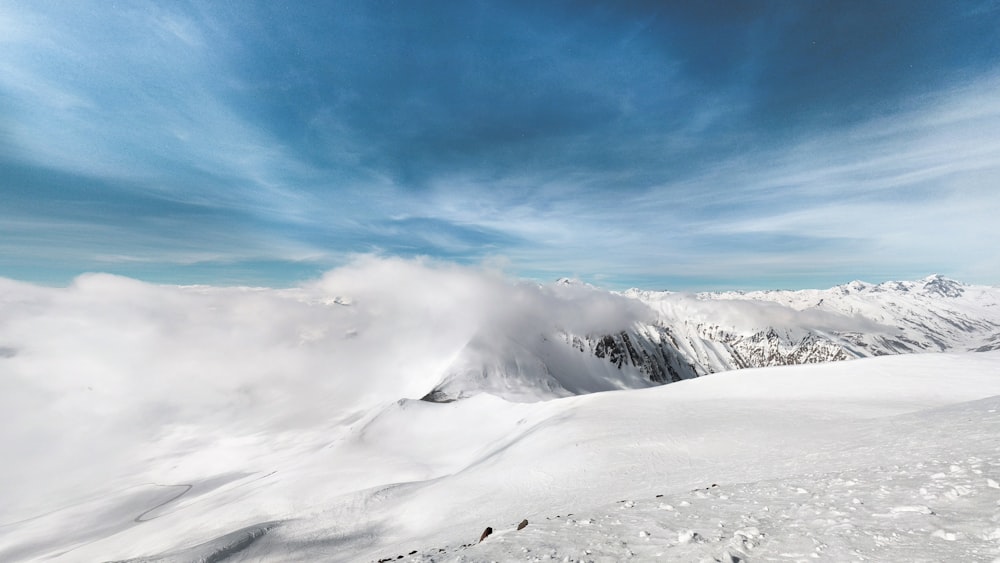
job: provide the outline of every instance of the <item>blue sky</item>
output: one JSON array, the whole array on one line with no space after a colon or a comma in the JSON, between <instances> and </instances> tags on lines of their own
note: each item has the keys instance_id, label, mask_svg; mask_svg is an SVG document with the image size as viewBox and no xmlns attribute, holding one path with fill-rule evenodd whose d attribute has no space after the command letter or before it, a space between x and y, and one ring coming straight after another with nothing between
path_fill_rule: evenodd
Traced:
<instances>
[{"instance_id":1,"label":"blue sky","mask_svg":"<svg viewBox=\"0 0 1000 563\"><path fill-rule=\"evenodd\" d=\"M570 275L602 286L686 289L826 287L851 280L914 279L936 271L972 283L1000 284L1000 50L1000 2L549 2L68 2L0 0L0 276L59 285L84 272L102 271L165 283L292 285L367 253L500 266L512 274L545 280Z\"/></svg>"}]
</instances>

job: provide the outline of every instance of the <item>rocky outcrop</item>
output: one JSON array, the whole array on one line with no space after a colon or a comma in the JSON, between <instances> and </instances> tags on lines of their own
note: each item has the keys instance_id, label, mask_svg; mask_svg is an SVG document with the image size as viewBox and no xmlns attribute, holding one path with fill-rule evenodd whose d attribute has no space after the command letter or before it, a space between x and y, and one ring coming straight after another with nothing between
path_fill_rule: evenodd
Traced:
<instances>
[{"instance_id":1,"label":"rocky outcrop","mask_svg":"<svg viewBox=\"0 0 1000 563\"><path fill-rule=\"evenodd\" d=\"M642 372L653 383L670 383L700 375L698 369L670 344L669 332L656 327L647 327L643 330L623 331L617 334L585 339L587 343L575 337L573 344L583 350L589 350L595 357L604 359L620 368L624 366L631 366Z\"/></svg>"}]
</instances>

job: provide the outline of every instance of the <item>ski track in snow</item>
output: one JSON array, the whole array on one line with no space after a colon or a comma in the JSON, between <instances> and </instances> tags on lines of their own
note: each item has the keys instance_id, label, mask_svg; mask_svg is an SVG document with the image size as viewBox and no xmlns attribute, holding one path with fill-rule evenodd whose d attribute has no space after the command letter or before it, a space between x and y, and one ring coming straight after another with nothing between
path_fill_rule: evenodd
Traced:
<instances>
[{"instance_id":1,"label":"ski track in snow","mask_svg":"<svg viewBox=\"0 0 1000 563\"><path fill-rule=\"evenodd\" d=\"M168 487L179 487L184 489L174 496L152 507L135 517L134 522L139 523L150 521L158 517L157 515L147 519L146 516L162 507L179 499L186 494L193 488L193 484L163 485L158 484L155 486Z\"/></svg>"}]
</instances>

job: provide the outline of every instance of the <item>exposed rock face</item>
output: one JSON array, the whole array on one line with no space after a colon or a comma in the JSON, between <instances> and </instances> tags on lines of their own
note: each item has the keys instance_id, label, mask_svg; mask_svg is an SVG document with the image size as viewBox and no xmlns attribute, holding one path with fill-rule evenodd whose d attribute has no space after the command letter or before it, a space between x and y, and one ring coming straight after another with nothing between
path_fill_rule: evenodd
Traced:
<instances>
[{"instance_id":1,"label":"exposed rock face","mask_svg":"<svg viewBox=\"0 0 1000 563\"><path fill-rule=\"evenodd\" d=\"M631 366L641 371L653 383L670 383L699 375L697 368L685 359L670 343L668 334L665 330L647 326L647 330L623 331L615 335L605 335L599 338L589 338L582 340L577 337L573 337L573 345L583 351L590 351L595 357L605 359L618 367Z\"/></svg>"},{"instance_id":2,"label":"exposed rock face","mask_svg":"<svg viewBox=\"0 0 1000 563\"><path fill-rule=\"evenodd\" d=\"M756 333L746 338L729 343L739 367L757 367L812 363L845 360L850 358L844 348L813 333L808 334L796 342L789 338L782 338L773 328Z\"/></svg>"},{"instance_id":3,"label":"exposed rock face","mask_svg":"<svg viewBox=\"0 0 1000 563\"><path fill-rule=\"evenodd\" d=\"M951 298L956 298L961 297L964 293L963 285L959 282L945 278L936 274L924 279L922 288L924 292L942 297Z\"/></svg>"},{"instance_id":4,"label":"exposed rock face","mask_svg":"<svg viewBox=\"0 0 1000 563\"><path fill-rule=\"evenodd\" d=\"M585 339L575 338L571 343L579 349L590 352L620 368L632 366L642 372L652 383L669 383L720 371L745 368L838 361L882 353L903 353L911 350L892 342L886 343L886 351L879 349L871 354L851 352L845 345L850 339L833 338L810 331L797 336L794 331L781 331L771 326L746 334L723 330L716 326L698 325L692 333L657 325L634 328L617 334Z\"/></svg>"},{"instance_id":5,"label":"exposed rock face","mask_svg":"<svg viewBox=\"0 0 1000 563\"><path fill-rule=\"evenodd\" d=\"M973 351L982 352L1000 350L1000 333L997 333L986 339L985 343L979 347Z\"/></svg>"}]
</instances>

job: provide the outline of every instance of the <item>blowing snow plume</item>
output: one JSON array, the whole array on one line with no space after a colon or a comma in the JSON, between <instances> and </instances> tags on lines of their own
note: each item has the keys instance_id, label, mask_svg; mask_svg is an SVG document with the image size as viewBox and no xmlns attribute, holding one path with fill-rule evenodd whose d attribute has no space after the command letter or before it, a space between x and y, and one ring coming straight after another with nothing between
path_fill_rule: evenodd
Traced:
<instances>
[{"instance_id":1,"label":"blowing snow plume","mask_svg":"<svg viewBox=\"0 0 1000 563\"><path fill-rule=\"evenodd\" d=\"M428 261L362 257L296 289L161 286L104 274L83 274L67 288L49 288L0 279L0 403L4 426L20 430L0 436L0 448L25 462L0 467L0 480L6 480L17 467L37 467L35 474L18 478L54 483L60 467L77 466L73 479L107 481L116 458L163 440L181 443L186 451L224 451L233 441L258 439L258 432L284 432L348 418L373 406L405 397L421 398L437 385L455 362L469 362L471 351L482 352L480 344L492 337L511 346L493 349L498 354L529 348L549 334L604 334L618 331L652 316L643 304L581 285L549 285L512 281L495 272ZM617 388L621 383L564 382L559 393ZM540 364L538 373L522 369L522 376L543 377L546 368ZM96 458L105 460L88 475L88 460ZM5 497L5 504L27 501ZM504 386L483 386L501 392Z\"/></svg>"}]
</instances>

